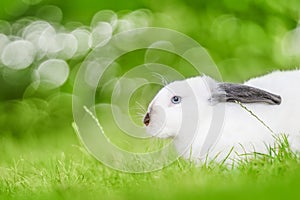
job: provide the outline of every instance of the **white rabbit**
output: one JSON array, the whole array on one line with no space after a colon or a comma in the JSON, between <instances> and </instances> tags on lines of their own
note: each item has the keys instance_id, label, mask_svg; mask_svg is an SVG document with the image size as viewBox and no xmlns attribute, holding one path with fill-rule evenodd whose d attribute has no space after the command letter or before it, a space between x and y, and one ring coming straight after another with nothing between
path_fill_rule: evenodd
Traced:
<instances>
[{"instance_id":1,"label":"white rabbit","mask_svg":"<svg viewBox=\"0 0 300 200\"><path fill-rule=\"evenodd\" d=\"M213 160L222 161L226 158L229 160L241 159L246 154L254 154L252 152L267 153L268 145L274 146L275 139L274 135L286 134L292 150L300 151L300 70L294 71L277 71L264 76L252 79L242 84L220 83L206 76L195 77L180 81L172 82L161 89L149 105L144 121L146 127L146 131L152 136L162 138L172 138L176 149L184 158L198 161Z\"/></svg>"}]
</instances>

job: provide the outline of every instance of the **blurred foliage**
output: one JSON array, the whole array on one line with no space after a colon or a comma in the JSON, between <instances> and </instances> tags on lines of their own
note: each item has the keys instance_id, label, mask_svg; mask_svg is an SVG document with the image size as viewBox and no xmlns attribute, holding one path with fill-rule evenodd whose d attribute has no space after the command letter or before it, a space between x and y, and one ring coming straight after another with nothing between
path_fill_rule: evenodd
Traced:
<instances>
[{"instance_id":1,"label":"blurred foliage","mask_svg":"<svg viewBox=\"0 0 300 200\"><path fill-rule=\"evenodd\" d=\"M190 36L196 40L208 50L220 69L225 79L233 81L241 81L254 76L260 75L275 69L283 69L297 67L299 60L292 57L287 57L282 54L281 47L281 41L285 33L289 30L296 28L298 23L300 2L295 0L287 1L280 0L275 2L270 0L255 0L257 1L245 0L240 1L234 0L225 0L221 1L217 0L208 1L202 0L197 1L193 0L158 1L134 0L130 1L114 0L100 0L74 1L68 0L64 1L54 0L17 0L9 1L2 0L0 14L0 18L8 20L12 22L25 16L36 16L40 8L45 5L56 5L62 9L63 15L63 23L74 21L80 22L84 24L89 24L94 14L98 11L104 9L111 9L121 14L128 10L133 10L143 8L150 9L153 13L153 25L171 28L182 32ZM23 2L41 2L34 5L28 5Z\"/></svg>"},{"instance_id":2,"label":"blurred foliage","mask_svg":"<svg viewBox=\"0 0 300 200\"><path fill-rule=\"evenodd\" d=\"M155 199L198 198L218 199L222 198L235 199L275 199L294 198L299 196L299 158L291 158L288 154L265 160L255 160L230 170L222 165L198 167L189 162L179 160L169 167L155 173L143 174L130 174L114 171L100 164L83 149L72 129L72 89L77 72L85 56L67 60L70 70L69 78L61 87L44 90L32 84L34 69L41 63L34 63L28 68L15 71L0 64L0 199L9 199L13 197L19 199L81 199L89 197L95 199L104 198L119 199L132 198ZM300 38L285 44L283 42L286 35L297 28L300 15L300 1L294 0L145 0L0 0L0 27L3 19L12 24L21 19L38 18L68 27L89 26L93 17L98 11L106 9L113 10L121 17L132 11L140 9L149 9L151 26L165 27L179 31L189 36L206 48L218 67L225 81L239 82L279 69L294 69L299 67L299 48ZM96 96L96 103L109 103L112 89L117 78L123 75L130 67L143 64L145 52L143 50L130 53L120 58L117 65L106 72L106 79L101 80ZM148 85L138 89L129 102L131 106L129 111L131 115L143 114L136 102L135 98L143 99L141 104L146 105L152 97L144 94L144 89L150 87L155 92L161 87ZM172 66L186 76L193 75L194 71L176 57L165 52L160 54L162 63ZM116 143L124 148L139 150L139 146L124 144L126 137L117 132ZM105 125L110 131L113 127L112 116L106 114ZM62 10L54 9L55 15L43 8L48 5L54 5ZM9 35L11 30L0 28L1 33ZM148 148L146 141L140 145ZM136 124L141 124L141 121L133 119ZM99 111L99 115L104 113Z\"/></svg>"},{"instance_id":3,"label":"blurred foliage","mask_svg":"<svg viewBox=\"0 0 300 200\"><path fill-rule=\"evenodd\" d=\"M299 13L300 1L294 0L285 1L281 0L276 1L266 0L222 0L171 0L160 1L156 0L149 1L145 0L88 0L84 1L74 0L1 0L0 13L0 18L12 23L24 17L33 16L47 20L53 20L65 25L71 22L78 22L84 25L89 25L94 14L100 10L107 9L113 10L120 16L131 11L143 8L151 10L151 25L170 28L186 34L197 41L206 48L217 65L225 81L241 82L249 78L261 75L277 69L293 69L298 67L299 56L286 54L282 44L283 38L287 32L297 28L300 12ZM15 133L28 129L28 125L40 120L44 121L45 117L41 112L45 111L48 116L55 111L47 109L52 105L51 98L58 94L71 93L77 69L84 58L67 60L71 70L68 81L60 88L48 91L46 93L40 92L33 97L38 97L47 106L39 107L41 103L30 103L22 106L17 103L4 101L23 99L24 93L28 91L28 85L30 84L32 69L28 68L14 73L0 66L0 100L4 103L0 103L1 116L0 123L0 131ZM54 5L61 8L63 18L46 15L40 10L46 5ZM55 119L52 128L61 123L69 126L72 117L70 111L61 121L54 117L49 119ZM71 98L57 103L57 110L71 107ZM131 66L137 63L136 55L127 58L126 62ZM40 119L31 119L32 116ZM110 100L106 98L104 102Z\"/></svg>"}]
</instances>

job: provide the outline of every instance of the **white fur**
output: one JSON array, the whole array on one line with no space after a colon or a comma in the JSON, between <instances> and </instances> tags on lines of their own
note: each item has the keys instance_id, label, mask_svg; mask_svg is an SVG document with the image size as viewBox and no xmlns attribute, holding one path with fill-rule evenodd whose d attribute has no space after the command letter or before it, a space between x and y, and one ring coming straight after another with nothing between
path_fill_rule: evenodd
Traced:
<instances>
[{"instance_id":1,"label":"white fur","mask_svg":"<svg viewBox=\"0 0 300 200\"><path fill-rule=\"evenodd\" d=\"M215 103L210 101L211 94L216 88L218 83L206 76L192 78L181 81L176 81L168 85L161 89L149 105L148 112L150 112L150 123L146 128L148 133L156 137L163 138L174 138L174 144L177 150L186 159L200 160L213 159L220 161L224 160L228 155L230 159L243 158L241 154L257 152L262 153L267 153L267 149L266 145L273 145L275 140L272 134L278 135L283 133L287 135L292 149L296 151L300 151L300 70L294 71L277 71L264 76L252 79L243 84L252 86L281 96L283 102L279 105L271 105L259 103L249 104L243 104L261 120L265 123L265 125L241 106L237 103ZM174 95L182 96L182 102L179 104L172 104L170 100ZM197 125L197 129L191 133L191 127ZM220 131L212 129L219 126L223 128ZM225 118L222 114L222 109L225 109ZM192 143L189 142L192 135L194 136ZM273 134L268 128L272 129Z\"/></svg>"}]
</instances>

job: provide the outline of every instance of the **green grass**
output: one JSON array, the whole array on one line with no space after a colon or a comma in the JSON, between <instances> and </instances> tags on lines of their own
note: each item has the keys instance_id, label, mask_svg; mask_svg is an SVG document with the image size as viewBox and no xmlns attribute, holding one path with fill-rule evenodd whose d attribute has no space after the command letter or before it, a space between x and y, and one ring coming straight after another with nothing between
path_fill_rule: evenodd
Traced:
<instances>
[{"instance_id":1,"label":"green grass","mask_svg":"<svg viewBox=\"0 0 300 200\"><path fill-rule=\"evenodd\" d=\"M60 134L52 133L37 137L30 137L20 140L7 136L0 136L0 150L1 154L0 165L0 199L222 199L296 199L300 194L299 188L300 184L300 170L299 157L290 151L287 145L283 143L276 147L277 151L270 151L273 157L265 156L239 163L233 169L220 164L212 163L206 166L196 166L189 162L179 160L162 170L144 174L131 174L116 171L106 167L90 156L80 144L72 130L62 130Z\"/></svg>"}]
</instances>

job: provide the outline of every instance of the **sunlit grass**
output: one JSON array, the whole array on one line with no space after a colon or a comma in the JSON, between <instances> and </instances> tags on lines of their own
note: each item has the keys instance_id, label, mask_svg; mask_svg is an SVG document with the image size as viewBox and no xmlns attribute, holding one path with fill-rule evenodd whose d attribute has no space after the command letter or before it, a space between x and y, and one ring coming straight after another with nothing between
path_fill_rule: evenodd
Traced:
<instances>
[{"instance_id":1,"label":"sunlit grass","mask_svg":"<svg viewBox=\"0 0 300 200\"><path fill-rule=\"evenodd\" d=\"M250 199L280 199L288 197L297 197L300 178L300 172L299 157L290 151L288 145L283 141L275 148L270 148L270 155L261 156L238 163L235 167L230 167L216 163L200 166L180 159L162 170L144 174L134 174L119 172L104 166L89 155L81 145L72 131L65 131L65 135L50 134L36 138L33 137L19 141L11 137L1 137L0 184L0 199L12 198L17 199L134 199L198 199L202 198L209 199L215 198Z\"/></svg>"}]
</instances>

